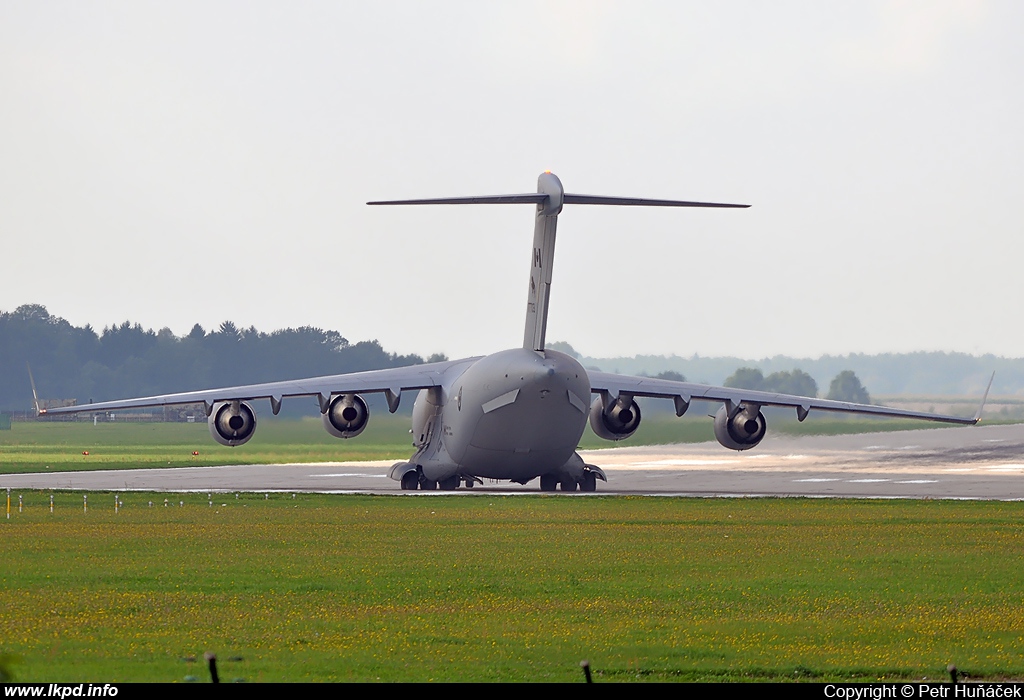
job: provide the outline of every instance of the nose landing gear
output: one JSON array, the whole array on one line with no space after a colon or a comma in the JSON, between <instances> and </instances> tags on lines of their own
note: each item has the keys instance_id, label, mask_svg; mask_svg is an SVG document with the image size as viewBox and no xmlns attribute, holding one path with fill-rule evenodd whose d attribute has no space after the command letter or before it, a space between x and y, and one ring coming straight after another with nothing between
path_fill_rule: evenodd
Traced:
<instances>
[{"instance_id":1,"label":"nose landing gear","mask_svg":"<svg viewBox=\"0 0 1024 700\"><path fill-rule=\"evenodd\" d=\"M414 471L410 470L403 474L400 481L402 490L421 490L430 491L439 489L447 491L456 490L460 485L462 481L462 477L457 475L438 481L427 479L421 474L419 470ZM466 484L470 485L471 481Z\"/></svg>"}]
</instances>

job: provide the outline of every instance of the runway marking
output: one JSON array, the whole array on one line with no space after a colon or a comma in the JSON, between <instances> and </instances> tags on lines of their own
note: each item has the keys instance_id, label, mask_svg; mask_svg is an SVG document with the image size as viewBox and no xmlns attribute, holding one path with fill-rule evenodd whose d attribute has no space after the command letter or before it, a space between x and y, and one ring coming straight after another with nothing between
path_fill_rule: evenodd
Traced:
<instances>
[{"instance_id":1,"label":"runway marking","mask_svg":"<svg viewBox=\"0 0 1024 700\"><path fill-rule=\"evenodd\" d=\"M892 480L890 479L864 478L866 479L860 479L848 480L847 484L848 483L871 483L888 482Z\"/></svg>"},{"instance_id":2,"label":"runway marking","mask_svg":"<svg viewBox=\"0 0 1024 700\"><path fill-rule=\"evenodd\" d=\"M804 479L799 479L793 480L796 482L825 482L840 481L840 478L806 478Z\"/></svg>"},{"instance_id":3,"label":"runway marking","mask_svg":"<svg viewBox=\"0 0 1024 700\"><path fill-rule=\"evenodd\" d=\"M905 450L921 449L921 445L908 445L896 449Z\"/></svg>"},{"instance_id":4,"label":"runway marking","mask_svg":"<svg viewBox=\"0 0 1024 700\"><path fill-rule=\"evenodd\" d=\"M992 471L1015 471L1024 469L1024 464L1008 464L1004 465L999 465L983 467L985 469Z\"/></svg>"},{"instance_id":5,"label":"runway marking","mask_svg":"<svg viewBox=\"0 0 1024 700\"><path fill-rule=\"evenodd\" d=\"M362 477L381 478L385 478L388 476L384 474L352 473L336 473L334 474L310 474L311 477Z\"/></svg>"},{"instance_id":6,"label":"runway marking","mask_svg":"<svg viewBox=\"0 0 1024 700\"><path fill-rule=\"evenodd\" d=\"M713 465L734 464L737 460L719 459L664 459L662 460L649 461L636 463L632 466L638 467L653 466L696 466Z\"/></svg>"},{"instance_id":7,"label":"runway marking","mask_svg":"<svg viewBox=\"0 0 1024 700\"><path fill-rule=\"evenodd\" d=\"M912 480L898 481L893 483L902 484L917 484L934 483L938 483L938 480L919 479L921 480Z\"/></svg>"}]
</instances>

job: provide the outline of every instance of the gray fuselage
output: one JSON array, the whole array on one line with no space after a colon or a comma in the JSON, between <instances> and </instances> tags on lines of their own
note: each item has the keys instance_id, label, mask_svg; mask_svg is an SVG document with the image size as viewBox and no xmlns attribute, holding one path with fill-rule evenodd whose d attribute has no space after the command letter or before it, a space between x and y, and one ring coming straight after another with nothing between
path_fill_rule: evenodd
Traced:
<instances>
[{"instance_id":1,"label":"gray fuselage","mask_svg":"<svg viewBox=\"0 0 1024 700\"><path fill-rule=\"evenodd\" d=\"M572 458L586 424L591 389L586 370L571 356L549 350L510 349L453 367L440 388L420 391L413 412L414 444L420 449L409 462L419 465L426 479L439 480L458 474L522 482L559 470Z\"/></svg>"}]
</instances>

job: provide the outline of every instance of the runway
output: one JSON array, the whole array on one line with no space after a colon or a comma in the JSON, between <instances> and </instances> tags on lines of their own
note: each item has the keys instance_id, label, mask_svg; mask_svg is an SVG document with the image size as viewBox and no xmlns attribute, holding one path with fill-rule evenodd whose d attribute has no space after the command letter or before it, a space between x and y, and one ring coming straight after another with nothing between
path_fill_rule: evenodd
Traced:
<instances>
[{"instance_id":1,"label":"runway","mask_svg":"<svg viewBox=\"0 0 1024 700\"><path fill-rule=\"evenodd\" d=\"M604 469L610 481L598 484L598 494L718 497L770 496L1024 500L1024 428L1023 424L795 438L770 434L758 448L739 454L712 443L611 448L580 452L586 461ZM19 490L57 489L61 490L207 492L253 491L399 494L423 496L461 494L538 494L537 481L523 486L497 481L454 492L404 492L386 475L392 462L340 462L336 463L249 465L92 471L0 475L0 488Z\"/></svg>"}]
</instances>

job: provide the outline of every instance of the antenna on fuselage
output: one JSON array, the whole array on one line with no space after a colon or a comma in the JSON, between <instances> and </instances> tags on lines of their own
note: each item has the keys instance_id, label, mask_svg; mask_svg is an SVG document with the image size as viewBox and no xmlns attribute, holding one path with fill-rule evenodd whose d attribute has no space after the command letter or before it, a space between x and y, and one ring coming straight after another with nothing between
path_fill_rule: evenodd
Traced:
<instances>
[{"instance_id":1,"label":"antenna on fuselage","mask_svg":"<svg viewBox=\"0 0 1024 700\"><path fill-rule=\"evenodd\" d=\"M557 218L564 204L677 207L746 208L751 205L620 197L611 197L565 193L560 181L550 170L539 175L536 193L384 201L370 201L367 205L493 204L515 204L530 203L536 205L535 233L531 258L531 270L523 348L544 351L557 222Z\"/></svg>"}]
</instances>

